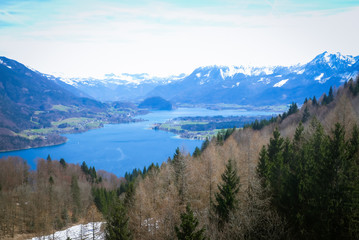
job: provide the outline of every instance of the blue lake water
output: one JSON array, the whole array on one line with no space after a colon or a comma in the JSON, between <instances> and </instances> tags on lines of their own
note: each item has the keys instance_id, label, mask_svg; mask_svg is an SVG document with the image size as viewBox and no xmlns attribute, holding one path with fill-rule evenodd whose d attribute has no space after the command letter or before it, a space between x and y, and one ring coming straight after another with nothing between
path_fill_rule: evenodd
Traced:
<instances>
[{"instance_id":1,"label":"blue lake water","mask_svg":"<svg viewBox=\"0 0 359 240\"><path fill-rule=\"evenodd\" d=\"M69 139L65 144L54 146L0 153L0 158L6 156L19 156L27 160L32 169L36 169L36 162L38 158L46 158L49 153L52 159L57 159L64 158L66 162L81 164L84 160L89 167L93 166L98 170L102 169L113 173L119 176L124 176L125 172L131 171L135 168L142 168L153 163L161 163L167 160L168 156L172 157L177 147L191 153L193 152L196 146L200 147L203 141L197 140L181 139L171 133L160 131L155 131L149 128L154 123L164 122L169 119L184 116L235 116L244 115L248 116L269 115L276 114L271 112L248 111L232 110L224 110L218 111L199 108L180 108L172 111L156 111L138 117L148 121L125 124L107 124L103 128L91 130L83 133L71 134L64 134Z\"/></svg>"}]
</instances>

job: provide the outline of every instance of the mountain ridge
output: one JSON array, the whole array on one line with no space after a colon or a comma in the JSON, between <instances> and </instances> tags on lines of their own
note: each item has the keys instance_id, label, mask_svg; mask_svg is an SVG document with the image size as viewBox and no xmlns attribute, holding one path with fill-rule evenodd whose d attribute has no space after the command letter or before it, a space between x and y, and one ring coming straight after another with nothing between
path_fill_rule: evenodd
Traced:
<instances>
[{"instance_id":1,"label":"mountain ridge","mask_svg":"<svg viewBox=\"0 0 359 240\"><path fill-rule=\"evenodd\" d=\"M52 145L64 143L67 139L58 133L81 132L92 128L101 127L103 123L112 122L127 122L132 121L131 117L135 110L128 106L122 106L119 103L107 104L100 102L94 99L85 97L79 90L56 79L49 79L49 76L40 73L14 60L9 59L5 57L0 57L0 151L4 151L29 148Z\"/></svg>"},{"instance_id":2,"label":"mountain ridge","mask_svg":"<svg viewBox=\"0 0 359 240\"><path fill-rule=\"evenodd\" d=\"M196 67L189 75L182 74L165 78L152 77L147 74L108 74L103 79L89 78L60 78L58 79L72 85L79 90L100 101L130 100L139 102L148 97L159 96L177 104L202 104L235 103L241 105L266 105L271 104L278 105L287 104L293 101L300 101L308 95L316 95L318 98L332 85L337 87L356 75L359 71L359 56L343 55L338 52L333 54L325 51L306 63L289 66L225 66L217 65ZM307 87L310 92L305 92Z\"/></svg>"},{"instance_id":3,"label":"mountain ridge","mask_svg":"<svg viewBox=\"0 0 359 240\"><path fill-rule=\"evenodd\" d=\"M266 68L260 67L247 68L241 67L216 66L212 67L201 67L196 69L189 75L180 81L162 86L158 86L146 96L158 95L176 103L230 103L260 105L278 105L301 101L304 97L316 95L318 98L332 85L337 87L356 75L359 71L359 63L357 59L351 56L344 56L339 53L335 54L330 54L325 52L315 57L313 60L305 64L286 67L280 66L270 67Z\"/></svg>"}]
</instances>

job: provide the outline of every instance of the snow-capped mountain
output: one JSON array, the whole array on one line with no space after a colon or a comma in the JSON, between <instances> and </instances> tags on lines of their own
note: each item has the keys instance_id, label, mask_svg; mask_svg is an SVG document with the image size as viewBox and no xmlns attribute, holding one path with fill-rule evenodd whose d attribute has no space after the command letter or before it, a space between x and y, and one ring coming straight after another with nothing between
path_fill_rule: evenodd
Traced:
<instances>
[{"instance_id":1,"label":"snow-capped mountain","mask_svg":"<svg viewBox=\"0 0 359 240\"><path fill-rule=\"evenodd\" d=\"M181 79L186 76L183 74L176 76L172 76L165 78L151 76L145 73L139 74L131 74L125 73L116 75L112 73L111 74L107 74L102 77L98 78L91 77L87 78L67 78L63 77L57 78L67 84L75 87L81 91L96 99L103 101L134 100L143 97L156 87L156 86L169 84L170 83Z\"/></svg>"},{"instance_id":2,"label":"snow-capped mountain","mask_svg":"<svg viewBox=\"0 0 359 240\"><path fill-rule=\"evenodd\" d=\"M166 78L154 77L147 74L108 74L101 78L59 78L57 79L75 87L82 92L98 100L104 101L127 100L140 100L148 97L159 96L175 103L231 103L257 105L266 105L291 103L291 101L302 102L304 98L314 96L318 98L332 86L338 86L359 74L359 56L355 57L338 53L333 54L325 52L318 55L311 61L305 64L290 66L252 67L240 66L209 66L196 68L190 75L183 74L176 76L171 76Z\"/></svg>"},{"instance_id":3,"label":"snow-capped mountain","mask_svg":"<svg viewBox=\"0 0 359 240\"><path fill-rule=\"evenodd\" d=\"M194 70L193 73L179 81L157 87L146 96L160 96L173 102L184 103L235 103L240 104L263 105L279 104L288 103L292 101L298 102L302 102L305 97L315 96L319 97L325 92L327 92L330 86L338 86L344 83L345 81L355 77L359 72L359 57L345 56L339 53L331 54L325 51L306 64L287 67L280 66L270 67L237 67L219 66L201 67Z\"/></svg>"}]
</instances>

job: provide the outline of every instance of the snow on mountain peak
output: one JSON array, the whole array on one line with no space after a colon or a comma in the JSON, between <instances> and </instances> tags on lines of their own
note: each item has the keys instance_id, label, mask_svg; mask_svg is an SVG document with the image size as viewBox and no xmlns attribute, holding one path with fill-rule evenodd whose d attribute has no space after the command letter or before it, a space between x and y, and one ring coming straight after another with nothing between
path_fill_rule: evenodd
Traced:
<instances>
[{"instance_id":1,"label":"snow on mountain peak","mask_svg":"<svg viewBox=\"0 0 359 240\"><path fill-rule=\"evenodd\" d=\"M60 80L66 83L75 86L80 85L78 84L91 86L102 85L106 86L111 85L134 85L136 86L145 83L157 83L164 84L183 79L187 75L181 74L176 76L162 77L158 77L152 76L146 73L136 74L131 74L125 73L117 74L111 73L100 76L94 77L60 77Z\"/></svg>"},{"instance_id":2,"label":"snow on mountain peak","mask_svg":"<svg viewBox=\"0 0 359 240\"><path fill-rule=\"evenodd\" d=\"M289 79L284 79L286 80L281 80L281 81L273 85L273 87L281 87L285 84L286 84Z\"/></svg>"},{"instance_id":3,"label":"snow on mountain peak","mask_svg":"<svg viewBox=\"0 0 359 240\"><path fill-rule=\"evenodd\" d=\"M335 67L337 63L345 64L349 66L353 65L356 61L356 60L353 56L349 55L343 55L339 52L335 53L330 53L326 51L316 57L313 61L317 63L320 62L322 62L328 64L331 68Z\"/></svg>"}]
</instances>

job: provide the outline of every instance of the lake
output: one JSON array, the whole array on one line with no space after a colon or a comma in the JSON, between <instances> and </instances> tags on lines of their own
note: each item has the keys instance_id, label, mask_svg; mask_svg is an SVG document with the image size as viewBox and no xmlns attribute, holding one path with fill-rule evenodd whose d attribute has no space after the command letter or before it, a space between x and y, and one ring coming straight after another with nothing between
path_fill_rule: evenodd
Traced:
<instances>
[{"instance_id":1,"label":"lake","mask_svg":"<svg viewBox=\"0 0 359 240\"><path fill-rule=\"evenodd\" d=\"M0 153L0 158L6 156L19 156L27 160L32 169L36 169L36 162L38 158L46 158L49 153L52 159L57 159L64 158L66 162L81 164L84 160L89 167L93 166L98 170L102 169L113 173L119 176L124 176L125 172L131 171L135 168L139 168L142 170L144 166L148 166L152 163L161 163L167 160L169 156L172 157L177 147L192 154L196 146L200 147L203 142L199 140L181 139L172 133L152 130L150 127L153 123L160 123L173 118L188 116L237 116L244 115L248 116L269 115L276 114L272 112L229 110L223 110L219 111L200 108L180 108L170 111L154 111L146 115L137 116L148 121L125 124L106 124L103 128L91 130L86 132L73 134L64 134L68 139L67 143L60 145Z\"/></svg>"}]
</instances>

